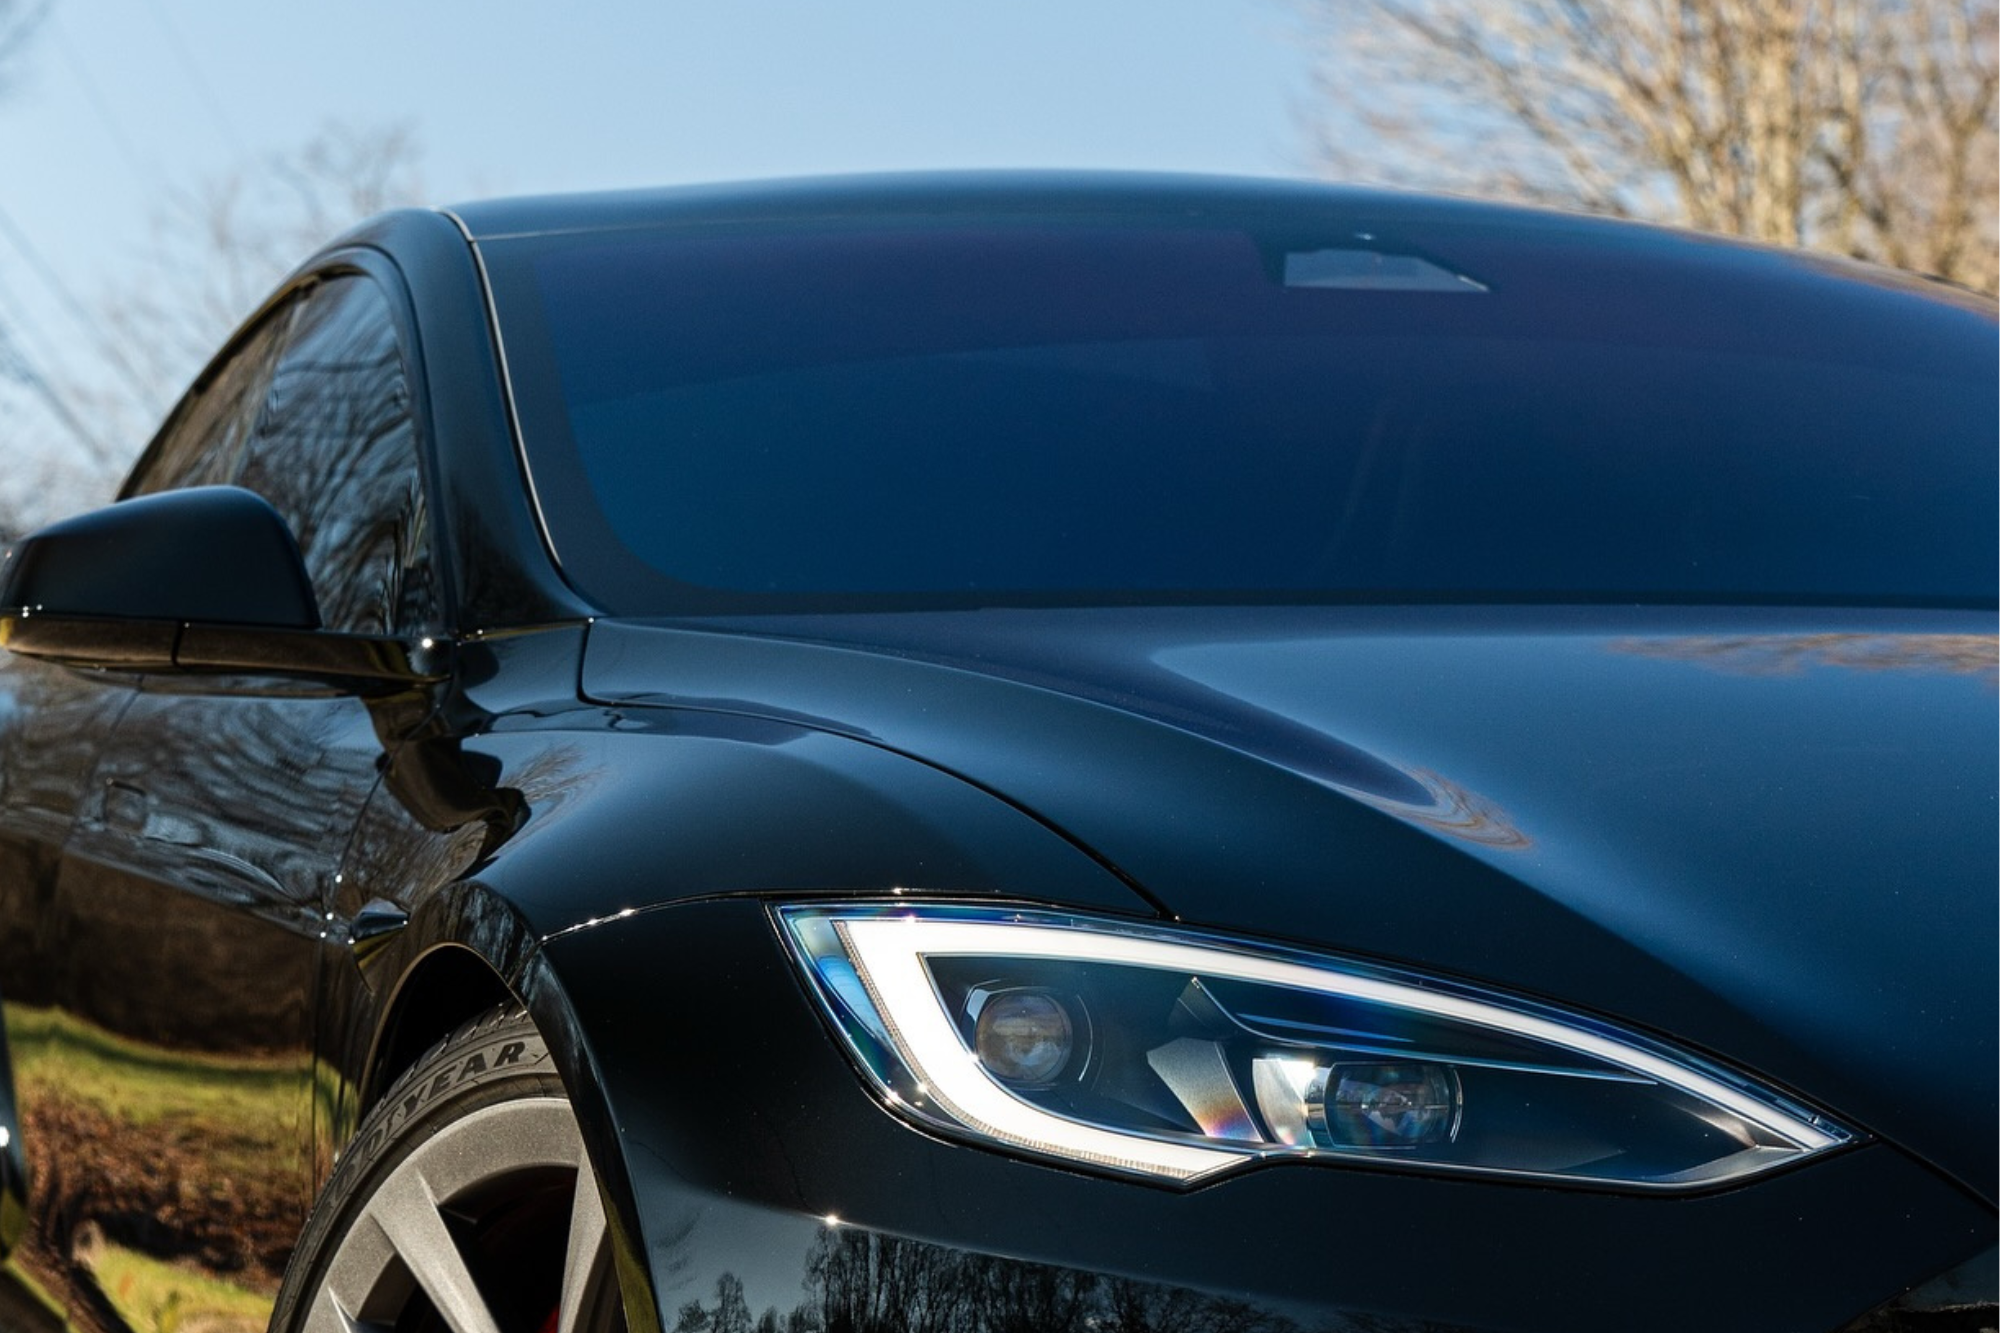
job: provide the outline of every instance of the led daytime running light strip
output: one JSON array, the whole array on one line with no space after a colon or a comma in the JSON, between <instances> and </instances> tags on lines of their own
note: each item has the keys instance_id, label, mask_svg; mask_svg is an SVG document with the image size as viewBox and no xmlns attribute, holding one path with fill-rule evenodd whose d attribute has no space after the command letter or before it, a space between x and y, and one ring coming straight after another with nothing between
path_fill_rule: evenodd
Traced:
<instances>
[{"instance_id":1,"label":"led daytime running light strip","mask_svg":"<svg viewBox=\"0 0 2000 1333\"><path fill-rule=\"evenodd\" d=\"M1242 1160L1245 1154L1109 1131L1047 1113L1011 1095L985 1073L976 1054L966 1048L940 1002L922 960L928 955L1002 952L1015 957L1045 956L1016 948L1015 936L1008 932L1004 950L964 940L962 947L935 948L913 937L938 929L957 932L963 925L905 919L837 920L834 924L878 1013L928 1095L964 1125L1001 1141L1040 1151L1058 1141L1067 1155L1102 1166L1189 1181ZM992 925L968 925L978 937L990 940Z\"/></svg>"},{"instance_id":2,"label":"led daytime running light strip","mask_svg":"<svg viewBox=\"0 0 2000 1333\"><path fill-rule=\"evenodd\" d=\"M1687 1066L1611 1038L1499 1005L1283 960L1126 934L1002 921L937 920L908 916L841 918L833 923L865 988L919 1081L946 1112L977 1131L1030 1150L1059 1142L1065 1154L1109 1166L1188 1181L1259 1154L1261 1150L1212 1148L1111 1132L1041 1111L1004 1090L986 1074L963 1042L936 994L924 961L926 957L985 956L1134 966L1338 995L1516 1035L1606 1062L1707 1102L1808 1153L1848 1141Z\"/></svg>"}]
</instances>

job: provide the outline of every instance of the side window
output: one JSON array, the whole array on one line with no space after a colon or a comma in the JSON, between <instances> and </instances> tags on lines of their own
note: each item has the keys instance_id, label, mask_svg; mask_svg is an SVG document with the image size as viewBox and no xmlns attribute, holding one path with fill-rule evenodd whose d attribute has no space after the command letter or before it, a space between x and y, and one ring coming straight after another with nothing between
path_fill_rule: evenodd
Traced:
<instances>
[{"instance_id":1,"label":"side window","mask_svg":"<svg viewBox=\"0 0 2000 1333\"><path fill-rule=\"evenodd\" d=\"M327 628L360 633L416 633L436 626L435 592L408 372L387 296L371 278L345 275L319 284L296 303L286 341L269 376L268 388L233 481L270 499L297 535Z\"/></svg>"},{"instance_id":2,"label":"side window","mask_svg":"<svg viewBox=\"0 0 2000 1333\"><path fill-rule=\"evenodd\" d=\"M126 490L133 496L186 487L228 483L238 470L245 441L262 408L268 388L273 356L291 316L289 307L272 315L220 366L204 388L185 399L167 425L160 440L139 465Z\"/></svg>"}]
</instances>

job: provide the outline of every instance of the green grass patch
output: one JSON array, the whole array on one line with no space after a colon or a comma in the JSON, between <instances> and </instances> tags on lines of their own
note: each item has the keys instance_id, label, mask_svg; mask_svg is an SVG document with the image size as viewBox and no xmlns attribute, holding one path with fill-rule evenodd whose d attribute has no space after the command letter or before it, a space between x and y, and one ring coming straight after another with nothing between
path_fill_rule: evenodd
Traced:
<instances>
[{"instance_id":1,"label":"green grass patch","mask_svg":"<svg viewBox=\"0 0 2000 1333\"><path fill-rule=\"evenodd\" d=\"M57 1010L6 1006L6 1026L17 1091L25 1101L37 1090L64 1101L92 1106L128 1124L139 1125L190 1118L250 1130L253 1137L268 1137L273 1126L298 1124L307 1105L304 1077L295 1058L224 1056L174 1051L122 1038Z\"/></svg>"},{"instance_id":2,"label":"green grass patch","mask_svg":"<svg viewBox=\"0 0 2000 1333\"><path fill-rule=\"evenodd\" d=\"M47 1167L38 1186L59 1192L55 1207L91 1239L88 1249L126 1245L171 1257L145 1273L120 1259L119 1280L155 1321L134 1327L182 1328L191 1333L226 1333L237 1325L222 1322L198 1273L210 1273L218 1291L272 1291L303 1212L311 1160L307 1126L313 1114L311 1088L300 1056L225 1056L177 1052L120 1037L61 1012L8 1008L7 1025L27 1151Z\"/></svg>"},{"instance_id":3,"label":"green grass patch","mask_svg":"<svg viewBox=\"0 0 2000 1333\"><path fill-rule=\"evenodd\" d=\"M161 1262L106 1242L90 1255L89 1268L100 1289L135 1333L262 1333L271 1318L274 1300L218 1279Z\"/></svg>"}]
</instances>

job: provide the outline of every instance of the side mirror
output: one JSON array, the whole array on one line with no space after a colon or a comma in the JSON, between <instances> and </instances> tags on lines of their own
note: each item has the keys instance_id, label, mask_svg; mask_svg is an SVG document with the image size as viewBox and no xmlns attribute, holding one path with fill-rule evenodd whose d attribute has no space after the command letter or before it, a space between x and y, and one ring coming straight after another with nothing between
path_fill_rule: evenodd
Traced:
<instances>
[{"instance_id":1,"label":"side mirror","mask_svg":"<svg viewBox=\"0 0 2000 1333\"><path fill-rule=\"evenodd\" d=\"M317 604L296 543L280 515L260 496L236 487L207 487L168 492L125 501L51 525L18 542L0 568L0 644L13 652L74 666L135 671L188 671L304 677L343 685L404 684L443 677L444 644L431 639L416 647L397 639L321 632Z\"/></svg>"},{"instance_id":2,"label":"side mirror","mask_svg":"<svg viewBox=\"0 0 2000 1333\"><path fill-rule=\"evenodd\" d=\"M112 620L195 622L312 630L321 624L315 598L296 544L280 515L262 497L241 488L216 486L169 492L130 500L55 523L20 541L0 578L0 609L20 608L32 614Z\"/></svg>"}]
</instances>

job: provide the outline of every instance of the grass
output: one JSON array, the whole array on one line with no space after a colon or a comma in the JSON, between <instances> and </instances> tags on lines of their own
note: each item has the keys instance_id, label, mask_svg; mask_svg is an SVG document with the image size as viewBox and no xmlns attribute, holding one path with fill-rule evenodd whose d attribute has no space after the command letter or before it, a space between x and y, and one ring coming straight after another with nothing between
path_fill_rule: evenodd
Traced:
<instances>
[{"instance_id":1,"label":"grass","mask_svg":"<svg viewBox=\"0 0 2000 1333\"><path fill-rule=\"evenodd\" d=\"M56 1010L7 1006L6 1026L17 1091L27 1101L30 1088L71 1103L85 1103L134 1126L189 1118L238 1126L268 1139L271 1126L297 1124L306 1106L302 1076L295 1061L282 1057L218 1056L179 1052L122 1038Z\"/></svg>"},{"instance_id":2,"label":"grass","mask_svg":"<svg viewBox=\"0 0 2000 1333\"><path fill-rule=\"evenodd\" d=\"M30 1155L51 1167L48 1187L62 1192L57 1207L78 1226L56 1252L74 1254L134 1329L176 1333L227 1333L264 1326L282 1263L305 1203L314 1087L299 1054L221 1055L183 1052L122 1037L60 1011L12 1006L4 1011L24 1137Z\"/></svg>"},{"instance_id":3,"label":"grass","mask_svg":"<svg viewBox=\"0 0 2000 1333\"><path fill-rule=\"evenodd\" d=\"M105 1242L90 1255L89 1267L102 1292L135 1333L259 1333L267 1327L273 1308L273 1299L206 1275L168 1264Z\"/></svg>"}]
</instances>

